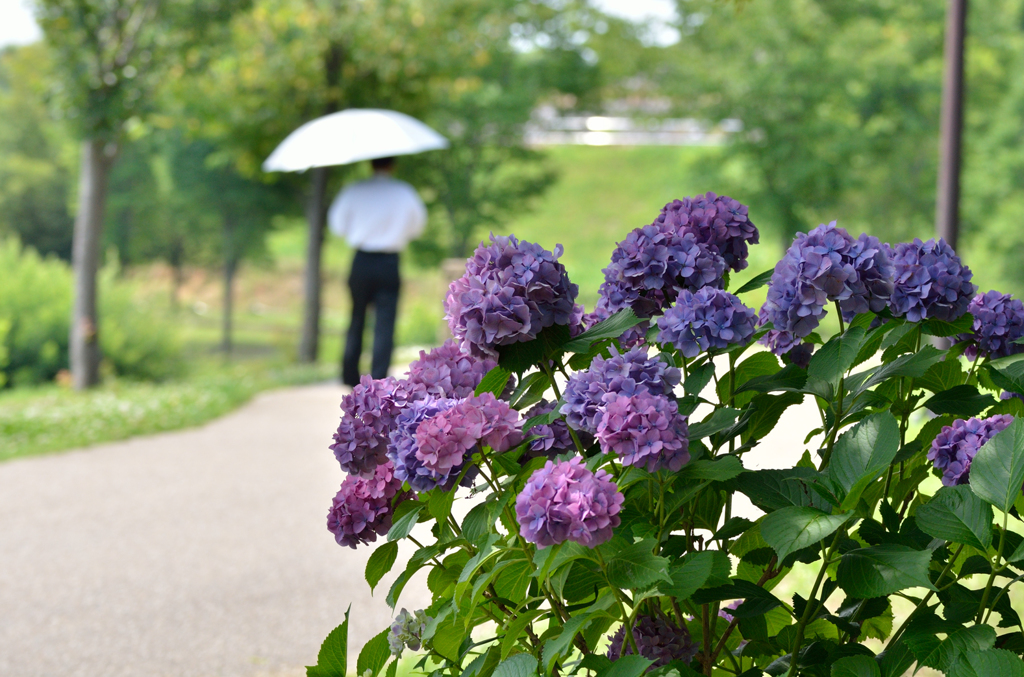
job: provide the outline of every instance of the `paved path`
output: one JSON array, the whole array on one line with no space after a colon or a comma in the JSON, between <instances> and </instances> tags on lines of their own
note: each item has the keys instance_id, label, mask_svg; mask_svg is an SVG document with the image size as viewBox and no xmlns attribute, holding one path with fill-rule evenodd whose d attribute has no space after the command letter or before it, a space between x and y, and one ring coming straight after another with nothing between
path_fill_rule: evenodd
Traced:
<instances>
[{"instance_id":1,"label":"paved path","mask_svg":"<svg viewBox=\"0 0 1024 677\"><path fill-rule=\"evenodd\" d=\"M352 602L351 642L359 646L390 623L391 614L383 600L390 577L371 599L362 574L368 551L339 548L325 527L327 509L343 475L326 447L337 421L341 390L338 386L314 386L267 393L233 414L198 429L143 438L73 452L0 464L0 674L4 677L231 677L304 675L303 665L314 664L320 641L342 620L346 605ZM427 605L421 586L410 586L402 602L411 608Z\"/></svg>"}]
</instances>

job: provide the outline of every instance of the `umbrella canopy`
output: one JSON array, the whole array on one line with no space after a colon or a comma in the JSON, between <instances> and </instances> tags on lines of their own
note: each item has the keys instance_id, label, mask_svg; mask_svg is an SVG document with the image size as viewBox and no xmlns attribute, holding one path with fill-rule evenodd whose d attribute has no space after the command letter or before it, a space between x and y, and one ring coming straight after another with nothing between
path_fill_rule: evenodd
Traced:
<instances>
[{"instance_id":1,"label":"umbrella canopy","mask_svg":"<svg viewBox=\"0 0 1024 677\"><path fill-rule=\"evenodd\" d=\"M349 109L310 121L292 132L273 152L263 164L263 171L301 171L315 167L346 164L369 159L412 154L430 150L447 148L449 144L445 138L423 123L405 114L390 110L372 109Z\"/></svg>"}]
</instances>

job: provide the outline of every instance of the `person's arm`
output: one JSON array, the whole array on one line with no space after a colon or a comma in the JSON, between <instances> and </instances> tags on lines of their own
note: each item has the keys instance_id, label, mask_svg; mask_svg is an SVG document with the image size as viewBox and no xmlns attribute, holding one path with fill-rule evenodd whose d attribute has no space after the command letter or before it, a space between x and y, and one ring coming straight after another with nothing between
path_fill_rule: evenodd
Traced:
<instances>
[{"instance_id":1,"label":"person's arm","mask_svg":"<svg viewBox=\"0 0 1024 677\"><path fill-rule=\"evenodd\" d=\"M409 220L408 237L409 241L416 239L422 234L426 226L428 214L425 206L415 189L411 189L411 204Z\"/></svg>"},{"instance_id":2,"label":"person's arm","mask_svg":"<svg viewBox=\"0 0 1024 677\"><path fill-rule=\"evenodd\" d=\"M345 237L350 225L349 210L348 208L350 200L346 191L342 190L332 203L328 211L327 217L328 227L332 234L339 237Z\"/></svg>"}]
</instances>

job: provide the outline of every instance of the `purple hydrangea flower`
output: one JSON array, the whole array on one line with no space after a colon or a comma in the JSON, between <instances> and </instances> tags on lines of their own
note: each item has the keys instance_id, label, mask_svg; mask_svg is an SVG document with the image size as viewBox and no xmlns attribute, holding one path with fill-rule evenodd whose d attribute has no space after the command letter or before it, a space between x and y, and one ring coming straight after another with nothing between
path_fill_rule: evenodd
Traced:
<instances>
[{"instance_id":1,"label":"purple hydrangea flower","mask_svg":"<svg viewBox=\"0 0 1024 677\"><path fill-rule=\"evenodd\" d=\"M403 608L391 624L388 636L389 647L393 656L400 657L405 647L413 651L417 651L421 648L422 638L426 631L427 625L433 619L425 614L424 610L417 610L412 614Z\"/></svg>"},{"instance_id":2,"label":"purple hydrangea flower","mask_svg":"<svg viewBox=\"0 0 1024 677\"><path fill-rule=\"evenodd\" d=\"M576 457L569 461L554 463L550 461L532 474L525 487L516 500L516 515L521 528L520 534L528 541L542 548L569 540L592 548L609 540L620 521L619 512L625 498L604 469L593 473L584 466L582 458Z\"/></svg>"},{"instance_id":3,"label":"purple hydrangea flower","mask_svg":"<svg viewBox=\"0 0 1024 677\"><path fill-rule=\"evenodd\" d=\"M748 243L756 245L759 241L759 231L749 219L747 207L728 197L709 192L705 195L673 201L663 207L655 223L667 225L680 233L694 233L698 242L708 245L723 258L727 266L735 272L747 268Z\"/></svg>"},{"instance_id":4,"label":"purple hydrangea flower","mask_svg":"<svg viewBox=\"0 0 1024 677\"><path fill-rule=\"evenodd\" d=\"M1014 342L1024 336L1024 303L1008 294L1001 294L996 291L990 291L984 294L978 294L969 304L968 311L973 317L973 333L959 335L956 341L971 341L963 353L970 359L976 359L980 355L996 358L1024 352L1024 346Z\"/></svg>"},{"instance_id":5,"label":"purple hydrangea flower","mask_svg":"<svg viewBox=\"0 0 1024 677\"><path fill-rule=\"evenodd\" d=\"M645 468L652 473L662 469L677 471L691 459L688 450L688 429L686 418L679 414L677 403L663 394L653 394L645 389L639 389L630 395L607 392L603 398L603 414L598 425L597 436L604 453L618 453L624 465L633 465Z\"/></svg>"},{"instance_id":6,"label":"purple hydrangea flower","mask_svg":"<svg viewBox=\"0 0 1024 677\"><path fill-rule=\"evenodd\" d=\"M452 408L457 404L458 400L428 396L412 403L396 418L394 428L391 432L387 455L394 465L396 478L409 484L412 489L418 492L426 492L438 486L450 486L461 471L461 467L454 468L448 473L438 473L427 468L417 456L418 445L417 430L424 421Z\"/></svg>"},{"instance_id":7,"label":"purple hydrangea flower","mask_svg":"<svg viewBox=\"0 0 1024 677\"><path fill-rule=\"evenodd\" d=\"M378 466L370 479L350 474L342 483L328 514L328 528L334 535L339 545L355 548L360 544L375 542L377 535L385 535L391 527L394 506L412 494L402 491L402 481L395 477L393 465L389 462Z\"/></svg>"},{"instance_id":8,"label":"purple hydrangea flower","mask_svg":"<svg viewBox=\"0 0 1024 677\"><path fill-rule=\"evenodd\" d=\"M415 431L416 458L427 471L439 477L447 477L463 465L466 456L481 442L499 452L505 451L521 442L523 438L518 412L510 407L507 402L497 400L492 393L484 393L479 396L462 399L450 408L422 421Z\"/></svg>"},{"instance_id":9,"label":"purple hydrangea flower","mask_svg":"<svg viewBox=\"0 0 1024 677\"><path fill-rule=\"evenodd\" d=\"M814 347L813 343L804 342L796 345L789 351L788 356L790 362L804 369L808 368L813 355Z\"/></svg>"},{"instance_id":10,"label":"purple hydrangea flower","mask_svg":"<svg viewBox=\"0 0 1024 677\"><path fill-rule=\"evenodd\" d=\"M446 318L463 351L482 357L497 358L497 346L532 340L545 328L555 325L568 325L579 319L575 301L579 288L570 282L564 266L557 261L563 250L559 244L552 253L535 244L519 240L513 236L492 236L490 244L482 243L467 262L466 274L451 284L445 302Z\"/></svg>"},{"instance_id":11,"label":"purple hydrangea flower","mask_svg":"<svg viewBox=\"0 0 1024 677\"><path fill-rule=\"evenodd\" d=\"M657 341L672 344L687 357L693 357L706 350L723 350L732 345L746 344L754 334L756 321L756 312L746 306L734 295L719 289L705 287L692 294L689 290L683 290L676 302L658 321L659 332Z\"/></svg>"},{"instance_id":12,"label":"purple hydrangea flower","mask_svg":"<svg viewBox=\"0 0 1024 677\"><path fill-rule=\"evenodd\" d=\"M895 271L895 287L890 304L893 314L915 322L930 318L952 322L964 314L978 288L971 281L973 275L969 268L963 265L953 249L941 239L924 242L915 238L914 242L897 244L892 254Z\"/></svg>"},{"instance_id":13,"label":"purple hydrangea flower","mask_svg":"<svg viewBox=\"0 0 1024 677\"><path fill-rule=\"evenodd\" d=\"M604 393L608 392L632 394L641 388L656 393L671 395L675 386L680 382L680 371L657 358L650 358L646 347L638 346L622 354L610 347L611 356L607 358L599 356L593 360L588 370L572 374L565 388L564 395L565 403L560 410L570 427L593 434L597 433Z\"/></svg>"},{"instance_id":14,"label":"purple hydrangea flower","mask_svg":"<svg viewBox=\"0 0 1024 677\"><path fill-rule=\"evenodd\" d=\"M376 467L387 460L386 454L389 435L396 416L409 402L424 396L423 386L391 377L375 380L365 374L351 392L343 398L341 406L343 413L339 426L333 437L335 442L330 446L341 466L347 472L371 478Z\"/></svg>"},{"instance_id":15,"label":"purple hydrangea flower","mask_svg":"<svg viewBox=\"0 0 1024 677\"><path fill-rule=\"evenodd\" d=\"M692 233L677 233L668 227L653 224L635 229L613 251L610 264L604 269L605 281L599 290L601 311L609 316L626 307L632 307L639 317L646 318L659 314L674 301L680 289L698 289L704 286L721 286L726 264L721 256L704 244L700 243Z\"/></svg>"},{"instance_id":16,"label":"purple hydrangea flower","mask_svg":"<svg viewBox=\"0 0 1024 677\"><path fill-rule=\"evenodd\" d=\"M718 616L731 623L734 619L734 616L729 612L737 609L742 604L743 600L739 599L732 602L719 610Z\"/></svg>"},{"instance_id":17,"label":"purple hydrangea flower","mask_svg":"<svg viewBox=\"0 0 1024 677\"><path fill-rule=\"evenodd\" d=\"M551 456L576 448L565 420L557 417L552 423L535 425L524 432L527 437L538 436L529 443L529 451L532 457L540 455L547 455ZM524 413L523 418L526 420L549 413L555 410L558 402L550 402L543 400Z\"/></svg>"},{"instance_id":18,"label":"purple hydrangea flower","mask_svg":"<svg viewBox=\"0 0 1024 677\"><path fill-rule=\"evenodd\" d=\"M442 346L435 348L429 352L420 351L419 359L411 363L407 373L409 383L423 386L424 390L435 397L459 399L472 396L485 374L497 365L493 359L480 359L462 352L454 340L448 339Z\"/></svg>"},{"instance_id":19,"label":"purple hydrangea flower","mask_svg":"<svg viewBox=\"0 0 1024 677\"><path fill-rule=\"evenodd\" d=\"M982 446L997 433L1008 427L1013 420L1012 415L997 415L986 419L972 418L968 420L956 419L951 426L944 426L933 441L927 457L943 473L942 482L945 487L968 483L971 462Z\"/></svg>"},{"instance_id":20,"label":"purple hydrangea flower","mask_svg":"<svg viewBox=\"0 0 1024 677\"><path fill-rule=\"evenodd\" d=\"M700 648L692 639L687 629L676 625L672 620L659 616L653 616L644 614L637 617L632 629L632 633L640 655L655 662L651 667L656 668L665 666L674 661L680 661L685 664L689 664L698 652ZM609 637L610 641L607 657L614 662L624 655L633 655L633 648L625 637L625 626L620 626L617 632Z\"/></svg>"},{"instance_id":21,"label":"purple hydrangea flower","mask_svg":"<svg viewBox=\"0 0 1024 677\"><path fill-rule=\"evenodd\" d=\"M759 321L763 324L771 321L773 328L761 340L777 354L785 354L817 327L829 302L839 302L843 315L851 318L854 313L870 310L878 313L890 299L892 268L888 261L888 249L875 238L863 234L857 241L833 221L826 225L821 225L806 234L798 234L783 258L776 266L769 285L767 300L761 310Z\"/></svg>"}]
</instances>

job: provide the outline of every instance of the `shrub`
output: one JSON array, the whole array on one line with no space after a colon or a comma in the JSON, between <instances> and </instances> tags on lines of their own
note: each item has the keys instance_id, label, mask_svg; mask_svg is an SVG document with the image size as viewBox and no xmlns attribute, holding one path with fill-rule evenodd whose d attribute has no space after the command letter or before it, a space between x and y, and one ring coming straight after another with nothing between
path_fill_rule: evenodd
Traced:
<instances>
[{"instance_id":1,"label":"shrub","mask_svg":"<svg viewBox=\"0 0 1024 677\"><path fill-rule=\"evenodd\" d=\"M7 359L0 362L0 371L9 385L24 385L49 381L68 366L68 338L71 309L72 274L67 264L53 257L41 258L32 248L23 248L16 239L0 240L0 324L9 326L5 335L0 333ZM170 376L180 368L180 342L174 325L137 301L131 288L116 279L116 270L107 266L101 277L100 311L102 324L100 338L105 359L113 373L132 378L149 379Z\"/></svg>"},{"instance_id":2,"label":"shrub","mask_svg":"<svg viewBox=\"0 0 1024 677\"><path fill-rule=\"evenodd\" d=\"M729 293L729 272L744 268L747 244L759 239L744 206L712 195L671 203L656 222L630 234L613 253L596 311L585 316L555 252L508 237L481 244L447 298L446 309L464 355L457 361L450 344L412 366L417 380L365 380L345 397L333 448L351 472L333 506L329 526L342 545L378 543L365 568L371 589L393 568L401 541L416 548L385 596L393 609L412 575L426 568L431 606L401 615L363 648L357 662L359 675L395 674L404 647L425 652L418 666L439 675L853 675L897 677L916 664L956 675L1024 675L1024 628L1009 595L1024 575L1024 539L1018 534L1024 476L1024 345L1024 307L998 295L977 298L971 272L943 241L888 246L867 234L856 239L832 223L799 235L778 265ZM743 457L766 440L787 410L804 402L816 408L822 425L806 432L817 450L787 469L752 470ZM328 637L311 675L345 673L345 623ZM778 586L799 564L814 579L787 599ZM757 323L741 299L766 284L769 291ZM475 394L457 393L446 386L453 370L474 376ZM740 493L763 513L755 521L732 514ZM969 305L1001 318L997 342L989 326L966 312ZM470 355L498 361L487 373L464 367ZM834 312L839 333L822 337L820 320ZM896 623L893 601L913 609Z\"/></svg>"}]
</instances>

